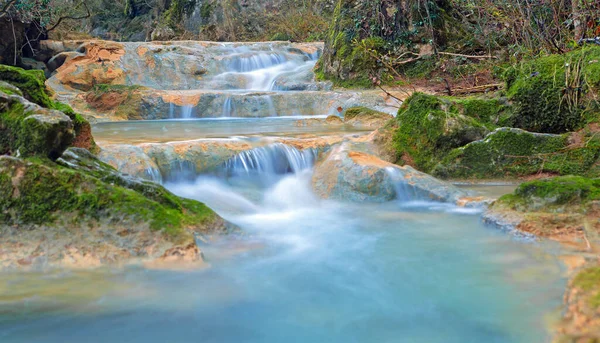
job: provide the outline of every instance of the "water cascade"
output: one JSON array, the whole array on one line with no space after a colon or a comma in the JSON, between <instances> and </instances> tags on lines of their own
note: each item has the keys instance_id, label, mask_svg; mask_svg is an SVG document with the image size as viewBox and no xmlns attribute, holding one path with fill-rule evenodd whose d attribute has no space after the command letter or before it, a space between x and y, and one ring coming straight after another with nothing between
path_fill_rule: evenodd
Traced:
<instances>
[{"instance_id":1,"label":"water cascade","mask_svg":"<svg viewBox=\"0 0 600 343\"><path fill-rule=\"evenodd\" d=\"M345 108L361 105L392 113L396 111L397 102L387 99L380 91L333 91L331 83L316 81L313 70L322 50L322 43L298 43L278 42L244 43L186 42L168 44L159 42L144 43L132 42L121 43L124 53L112 67L113 74L122 74L123 78L116 82L124 82L126 86L143 86L135 90L140 97L129 98L127 106L136 108L140 119L183 119L219 117L257 117L303 115L307 116L335 114L338 107ZM60 94L61 100L69 102L77 108L80 87L65 80L76 79L78 74L65 67L48 80L48 85ZM79 69L94 68L87 65L79 65ZM95 115L103 116L104 112Z\"/></svg>"}]
</instances>

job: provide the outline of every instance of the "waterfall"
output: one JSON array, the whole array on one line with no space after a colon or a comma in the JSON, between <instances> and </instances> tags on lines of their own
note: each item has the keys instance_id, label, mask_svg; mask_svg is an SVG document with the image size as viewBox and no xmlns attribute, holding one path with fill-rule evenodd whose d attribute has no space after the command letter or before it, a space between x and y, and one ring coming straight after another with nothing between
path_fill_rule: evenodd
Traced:
<instances>
[{"instance_id":1,"label":"waterfall","mask_svg":"<svg viewBox=\"0 0 600 343\"><path fill-rule=\"evenodd\" d=\"M192 105L183 105L181 109L181 118L185 119L189 119L193 117L193 112L194 106Z\"/></svg>"},{"instance_id":2,"label":"waterfall","mask_svg":"<svg viewBox=\"0 0 600 343\"><path fill-rule=\"evenodd\" d=\"M317 150L312 148L301 150L291 146L279 143L269 145L245 151L229 159L224 165L224 169L228 175L248 175L253 173L273 175L291 173L295 174L313 167L317 154Z\"/></svg>"},{"instance_id":3,"label":"waterfall","mask_svg":"<svg viewBox=\"0 0 600 343\"><path fill-rule=\"evenodd\" d=\"M240 56L233 56L228 64L229 71L241 73L250 72L261 69L269 68L287 62L287 58L279 53L260 53L260 54Z\"/></svg>"},{"instance_id":4,"label":"waterfall","mask_svg":"<svg viewBox=\"0 0 600 343\"><path fill-rule=\"evenodd\" d=\"M235 115L235 111L234 107L232 103L232 100L230 96L226 97L223 104L223 108L222 117L234 117Z\"/></svg>"}]
</instances>

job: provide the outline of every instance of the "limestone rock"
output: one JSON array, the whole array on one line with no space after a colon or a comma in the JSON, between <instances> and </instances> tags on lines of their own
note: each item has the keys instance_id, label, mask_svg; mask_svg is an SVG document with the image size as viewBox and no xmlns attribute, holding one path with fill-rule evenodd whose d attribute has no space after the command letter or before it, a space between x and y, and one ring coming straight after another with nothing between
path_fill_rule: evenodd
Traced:
<instances>
[{"instance_id":1,"label":"limestone rock","mask_svg":"<svg viewBox=\"0 0 600 343\"><path fill-rule=\"evenodd\" d=\"M389 114L373 110L369 108L363 107L353 107L346 110L344 114L344 123L357 126L378 128L383 126L393 118L393 116Z\"/></svg>"},{"instance_id":2,"label":"limestone rock","mask_svg":"<svg viewBox=\"0 0 600 343\"><path fill-rule=\"evenodd\" d=\"M162 183L162 176L156 164L140 147L129 145L104 145L98 155L98 158L123 173L129 174L140 178L159 183Z\"/></svg>"},{"instance_id":3,"label":"limestone rock","mask_svg":"<svg viewBox=\"0 0 600 343\"><path fill-rule=\"evenodd\" d=\"M384 161L372 155L350 150L346 143L333 148L316 166L313 176L313 188L317 195L323 198L360 202L383 202L396 199L403 200L424 200L443 201L456 203L459 199L465 197L464 193L455 187L426 174L420 172L408 166L401 167Z\"/></svg>"}]
</instances>

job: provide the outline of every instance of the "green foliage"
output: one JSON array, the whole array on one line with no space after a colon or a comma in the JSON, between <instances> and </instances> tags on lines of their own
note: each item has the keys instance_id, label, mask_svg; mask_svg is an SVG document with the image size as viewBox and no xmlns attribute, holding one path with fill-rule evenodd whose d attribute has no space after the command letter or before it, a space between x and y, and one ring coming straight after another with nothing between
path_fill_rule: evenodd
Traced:
<instances>
[{"instance_id":1,"label":"green foliage","mask_svg":"<svg viewBox=\"0 0 600 343\"><path fill-rule=\"evenodd\" d=\"M394 136L394 146L399 162L403 164L408 163L425 172L431 171L438 161L451 150L483 137L488 131L485 125L474 117L468 116L467 113L472 115L476 108L486 109L490 106L474 105L475 101L481 100L458 99L449 97L438 97L421 93L415 93L403 103L396 117L398 124ZM484 118L484 122L490 122L494 115L500 112L495 110L490 113L480 112L478 118ZM465 106L470 111L465 111Z\"/></svg>"},{"instance_id":2,"label":"green foliage","mask_svg":"<svg viewBox=\"0 0 600 343\"><path fill-rule=\"evenodd\" d=\"M507 69L504 76L507 86L507 94L515 106L514 116L510 121L513 126L536 132L561 133L574 130L580 128L588 122L598 119L598 97L600 97L600 47L587 47L562 55L551 55L520 63Z\"/></svg>"}]
</instances>

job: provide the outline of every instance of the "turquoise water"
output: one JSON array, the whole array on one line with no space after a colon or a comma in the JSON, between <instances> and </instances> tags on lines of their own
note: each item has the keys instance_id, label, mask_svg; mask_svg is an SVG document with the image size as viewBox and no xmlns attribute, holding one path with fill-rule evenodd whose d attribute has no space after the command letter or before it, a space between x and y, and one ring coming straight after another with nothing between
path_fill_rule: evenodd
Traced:
<instances>
[{"instance_id":1,"label":"turquoise water","mask_svg":"<svg viewBox=\"0 0 600 343\"><path fill-rule=\"evenodd\" d=\"M369 132L373 130L369 128L363 128L350 125L326 125L321 122L317 122L313 120L324 120L327 116L294 116L289 117L239 118L211 118L184 120L153 120L118 122L108 122L95 124L92 129L95 140L100 143L107 143L134 144L148 142L163 142L189 140L204 138L229 138L233 136L278 136L293 137L307 135L319 136L324 135ZM308 121L308 125L304 121Z\"/></svg>"},{"instance_id":2,"label":"turquoise water","mask_svg":"<svg viewBox=\"0 0 600 343\"><path fill-rule=\"evenodd\" d=\"M209 268L185 272L147 270L133 267L122 270L101 270L89 272L68 272L5 274L0 283L0 342L383 342L549 342L548 319L559 307L564 286L560 264L548 248L529 242L516 241L502 231L482 226L479 212L433 203L344 204L316 199L309 190L310 172L279 179L266 189L242 181L225 183L221 180L201 178L196 183L168 185L174 192L204 201L240 227L237 233L202 246Z\"/></svg>"}]
</instances>

